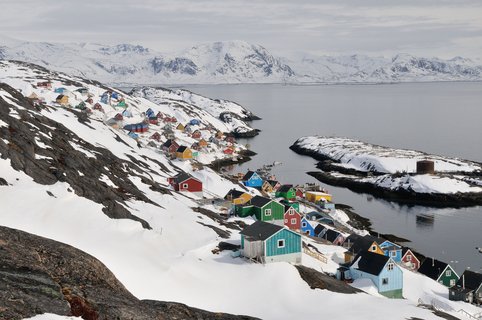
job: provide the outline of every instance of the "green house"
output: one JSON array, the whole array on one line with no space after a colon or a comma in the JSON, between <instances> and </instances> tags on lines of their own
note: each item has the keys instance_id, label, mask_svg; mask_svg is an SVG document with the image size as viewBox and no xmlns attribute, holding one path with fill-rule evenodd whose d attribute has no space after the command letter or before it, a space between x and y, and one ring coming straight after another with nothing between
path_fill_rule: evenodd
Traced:
<instances>
[{"instance_id":1,"label":"green house","mask_svg":"<svg viewBox=\"0 0 482 320\"><path fill-rule=\"evenodd\" d=\"M296 199L296 191L293 187L292 185L283 185L275 192L275 196L277 197L281 197L287 200L292 200Z\"/></svg>"},{"instance_id":2,"label":"green house","mask_svg":"<svg viewBox=\"0 0 482 320\"><path fill-rule=\"evenodd\" d=\"M423 274L432 279L444 285L449 288L455 285L459 278L459 277L453 268L448 264L444 262L431 258L426 258L422 263L418 271L419 273Z\"/></svg>"},{"instance_id":3,"label":"green house","mask_svg":"<svg viewBox=\"0 0 482 320\"><path fill-rule=\"evenodd\" d=\"M254 196L249 202L253 207L252 212L258 220L265 221L273 221L282 225L283 225L284 221L284 205L265 197L259 196Z\"/></svg>"},{"instance_id":4,"label":"green house","mask_svg":"<svg viewBox=\"0 0 482 320\"><path fill-rule=\"evenodd\" d=\"M126 108L127 106L125 100L122 100L118 102L116 106L119 107Z\"/></svg>"},{"instance_id":5,"label":"green house","mask_svg":"<svg viewBox=\"0 0 482 320\"><path fill-rule=\"evenodd\" d=\"M287 262L296 264L301 263L302 251L302 246L301 235L281 226L261 221L257 221L241 230L241 255L247 258L256 260L263 263L276 262Z\"/></svg>"},{"instance_id":6,"label":"green house","mask_svg":"<svg viewBox=\"0 0 482 320\"><path fill-rule=\"evenodd\" d=\"M236 216L243 217L247 217L253 215L253 206L248 203L249 204L243 204L235 205L234 208L234 213Z\"/></svg>"}]
</instances>

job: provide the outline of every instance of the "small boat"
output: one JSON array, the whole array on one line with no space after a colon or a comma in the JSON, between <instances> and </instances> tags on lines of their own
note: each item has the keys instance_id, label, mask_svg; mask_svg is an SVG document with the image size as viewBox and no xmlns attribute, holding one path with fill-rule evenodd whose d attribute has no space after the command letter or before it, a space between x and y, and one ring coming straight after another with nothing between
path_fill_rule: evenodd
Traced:
<instances>
[{"instance_id":1,"label":"small boat","mask_svg":"<svg viewBox=\"0 0 482 320\"><path fill-rule=\"evenodd\" d=\"M482 253L482 247L476 247L476 251L477 249L479 253Z\"/></svg>"}]
</instances>

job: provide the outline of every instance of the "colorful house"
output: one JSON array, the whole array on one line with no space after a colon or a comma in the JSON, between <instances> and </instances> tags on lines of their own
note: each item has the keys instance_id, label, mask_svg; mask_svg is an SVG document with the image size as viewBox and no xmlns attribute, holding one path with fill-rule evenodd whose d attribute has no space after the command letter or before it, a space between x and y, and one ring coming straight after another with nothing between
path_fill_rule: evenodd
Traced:
<instances>
[{"instance_id":1,"label":"colorful house","mask_svg":"<svg viewBox=\"0 0 482 320\"><path fill-rule=\"evenodd\" d=\"M301 263L302 255L302 246L301 235L281 226L276 225L257 220L256 222L246 227L240 232L241 236L241 255L249 259L252 259L263 263L276 262L287 262L297 264Z\"/></svg>"},{"instance_id":2,"label":"colorful house","mask_svg":"<svg viewBox=\"0 0 482 320\"><path fill-rule=\"evenodd\" d=\"M390 298L403 298L403 273L401 269L390 257L367 251L361 251L355 258L349 268L350 274L352 279L371 279L380 294Z\"/></svg>"},{"instance_id":3,"label":"colorful house","mask_svg":"<svg viewBox=\"0 0 482 320\"><path fill-rule=\"evenodd\" d=\"M299 188L295 188L296 197L301 199L304 198L304 193L303 189Z\"/></svg>"},{"instance_id":4,"label":"colorful house","mask_svg":"<svg viewBox=\"0 0 482 320\"><path fill-rule=\"evenodd\" d=\"M331 229L327 229L324 233L320 238L324 239L330 242L335 245L341 246L344 242L345 241L345 237L342 234L335 230Z\"/></svg>"},{"instance_id":5,"label":"colorful house","mask_svg":"<svg viewBox=\"0 0 482 320\"><path fill-rule=\"evenodd\" d=\"M126 104L125 100L120 100L117 104L116 106L119 107L123 108L127 108L127 104Z\"/></svg>"},{"instance_id":6,"label":"colorful house","mask_svg":"<svg viewBox=\"0 0 482 320\"><path fill-rule=\"evenodd\" d=\"M261 189L266 193L270 193L275 192L281 187L281 185L278 181L274 180L268 180L264 181Z\"/></svg>"},{"instance_id":7,"label":"colorful house","mask_svg":"<svg viewBox=\"0 0 482 320\"><path fill-rule=\"evenodd\" d=\"M468 270L465 270L460 278L455 285L449 289L449 299L455 301L464 301L470 303L474 303L480 305L482 304L482 274Z\"/></svg>"},{"instance_id":8,"label":"colorful house","mask_svg":"<svg viewBox=\"0 0 482 320\"><path fill-rule=\"evenodd\" d=\"M184 132L185 128L186 127L182 124L180 123L176 126L176 130L180 130L178 131Z\"/></svg>"},{"instance_id":9,"label":"colorful house","mask_svg":"<svg viewBox=\"0 0 482 320\"><path fill-rule=\"evenodd\" d=\"M176 141L172 139L168 139L161 147L163 151L167 152L171 154L176 153L179 147L179 145Z\"/></svg>"},{"instance_id":10,"label":"colorful house","mask_svg":"<svg viewBox=\"0 0 482 320\"><path fill-rule=\"evenodd\" d=\"M328 215L327 214L315 211L311 211L313 212L310 212L305 215L308 220L312 221L316 221L321 223L330 225L334 226L334 220Z\"/></svg>"},{"instance_id":11,"label":"colorful house","mask_svg":"<svg viewBox=\"0 0 482 320\"><path fill-rule=\"evenodd\" d=\"M203 148L208 146L208 142L204 139L200 139L198 143L199 143L200 147L201 147Z\"/></svg>"},{"instance_id":12,"label":"colorful house","mask_svg":"<svg viewBox=\"0 0 482 320\"><path fill-rule=\"evenodd\" d=\"M373 237L369 235L364 236L356 238L350 248L344 253L344 257L345 263L352 262L356 255L361 252L366 251L375 253L381 255L385 255L384 251L380 247L377 241L378 238Z\"/></svg>"},{"instance_id":13,"label":"colorful house","mask_svg":"<svg viewBox=\"0 0 482 320\"><path fill-rule=\"evenodd\" d=\"M263 182L262 178L256 172L252 171L248 171L244 176L242 179L243 184L246 186L251 187L258 188L262 186Z\"/></svg>"},{"instance_id":14,"label":"colorful house","mask_svg":"<svg viewBox=\"0 0 482 320\"><path fill-rule=\"evenodd\" d=\"M150 139L155 140L159 142L160 142L161 138L161 135L157 132L156 132L152 135L151 135Z\"/></svg>"},{"instance_id":15,"label":"colorful house","mask_svg":"<svg viewBox=\"0 0 482 320\"><path fill-rule=\"evenodd\" d=\"M380 248L383 250L385 255L388 256L393 259L396 263L400 263L402 258L402 247L399 245L394 243L387 240L386 240L381 243L379 243Z\"/></svg>"},{"instance_id":16,"label":"colorful house","mask_svg":"<svg viewBox=\"0 0 482 320\"><path fill-rule=\"evenodd\" d=\"M306 200L311 202L316 203L320 201L332 201L332 195L327 193L316 191L306 191L305 194L305 198Z\"/></svg>"},{"instance_id":17,"label":"colorful house","mask_svg":"<svg viewBox=\"0 0 482 320\"><path fill-rule=\"evenodd\" d=\"M60 94L62 95L58 95L56 99L56 103L60 104L61 105L68 105L69 101L69 100L68 96L64 95Z\"/></svg>"},{"instance_id":18,"label":"colorful house","mask_svg":"<svg viewBox=\"0 0 482 320\"><path fill-rule=\"evenodd\" d=\"M259 220L267 222L271 222L276 223L282 225L284 224L284 206L276 201L260 196L254 196L249 202L253 207L252 212L256 217Z\"/></svg>"},{"instance_id":19,"label":"colorful house","mask_svg":"<svg viewBox=\"0 0 482 320\"><path fill-rule=\"evenodd\" d=\"M184 192L189 192L197 194L202 196L203 191L202 182L198 179L186 173L182 172L174 177L168 179L168 183L173 187L175 191Z\"/></svg>"},{"instance_id":20,"label":"colorful house","mask_svg":"<svg viewBox=\"0 0 482 320\"><path fill-rule=\"evenodd\" d=\"M249 201L252 197L249 193L235 189L231 189L226 195L223 199L231 201L231 203L235 205L244 204Z\"/></svg>"},{"instance_id":21,"label":"colorful house","mask_svg":"<svg viewBox=\"0 0 482 320\"><path fill-rule=\"evenodd\" d=\"M301 230L301 221L302 217L301 215L294 207L285 205L284 222L284 226L292 230Z\"/></svg>"},{"instance_id":22,"label":"colorful house","mask_svg":"<svg viewBox=\"0 0 482 320\"><path fill-rule=\"evenodd\" d=\"M426 258L419 267L418 272L425 275L430 278L448 287L453 287L459 279L458 275L452 267L448 264L444 262L431 258Z\"/></svg>"},{"instance_id":23,"label":"colorful house","mask_svg":"<svg viewBox=\"0 0 482 320\"><path fill-rule=\"evenodd\" d=\"M224 154L228 155L232 155L234 153L234 149L232 147L228 147L224 149L223 152Z\"/></svg>"},{"instance_id":24,"label":"colorful house","mask_svg":"<svg viewBox=\"0 0 482 320\"><path fill-rule=\"evenodd\" d=\"M200 151L201 149L201 148L198 142L194 142L191 146L192 151L193 150Z\"/></svg>"},{"instance_id":25,"label":"colorful house","mask_svg":"<svg viewBox=\"0 0 482 320\"><path fill-rule=\"evenodd\" d=\"M193 159L193 153L191 149L186 146L179 146L177 150L176 151L176 158L183 160Z\"/></svg>"},{"instance_id":26,"label":"colorful house","mask_svg":"<svg viewBox=\"0 0 482 320\"><path fill-rule=\"evenodd\" d=\"M417 271L419 269L420 265L420 261L417 257L411 250L411 249L404 247L406 248L402 248L402 252L401 265L406 268L413 271Z\"/></svg>"},{"instance_id":27,"label":"colorful house","mask_svg":"<svg viewBox=\"0 0 482 320\"><path fill-rule=\"evenodd\" d=\"M191 137L195 139L197 139L201 138L201 132L200 130L196 130L192 133Z\"/></svg>"},{"instance_id":28,"label":"colorful house","mask_svg":"<svg viewBox=\"0 0 482 320\"><path fill-rule=\"evenodd\" d=\"M307 220L304 216L301 220L301 232L309 236L315 236L315 229L319 224L316 222Z\"/></svg>"},{"instance_id":29,"label":"colorful house","mask_svg":"<svg viewBox=\"0 0 482 320\"><path fill-rule=\"evenodd\" d=\"M277 197L281 197L287 200L295 200L296 196L296 194L295 190L292 185L286 184L287 185L283 185L275 192L275 196Z\"/></svg>"},{"instance_id":30,"label":"colorful house","mask_svg":"<svg viewBox=\"0 0 482 320\"><path fill-rule=\"evenodd\" d=\"M50 81L46 81L44 82L39 82L37 83L37 87L42 88L51 89L52 87L52 85Z\"/></svg>"}]
</instances>

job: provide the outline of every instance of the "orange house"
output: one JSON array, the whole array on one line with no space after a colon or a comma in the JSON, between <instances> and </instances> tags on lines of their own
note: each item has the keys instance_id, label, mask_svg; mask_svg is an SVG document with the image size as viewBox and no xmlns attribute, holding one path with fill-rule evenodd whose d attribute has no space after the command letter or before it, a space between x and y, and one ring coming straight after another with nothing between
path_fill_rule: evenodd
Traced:
<instances>
[{"instance_id":1,"label":"orange house","mask_svg":"<svg viewBox=\"0 0 482 320\"><path fill-rule=\"evenodd\" d=\"M206 147L208 146L208 142L204 139L202 139L198 142L200 147Z\"/></svg>"},{"instance_id":2,"label":"orange house","mask_svg":"<svg viewBox=\"0 0 482 320\"><path fill-rule=\"evenodd\" d=\"M177 149L176 154L176 158L184 160L192 159L193 157L192 150L189 148L185 146L181 146Z\"/></svg>"},{"instance_id":3,"label":"orange house","mask_svg":"<svg viewBox=\"0 0 482 320\"><path fill-rule=\"evenodd\" d=\"M232 204L237 205L241 205L247 203L250 199L251 201L252 196L248 193L234 189L231 189L228 193L224 198L225 200L229 200Z\"/></svg>"}]
</instances>

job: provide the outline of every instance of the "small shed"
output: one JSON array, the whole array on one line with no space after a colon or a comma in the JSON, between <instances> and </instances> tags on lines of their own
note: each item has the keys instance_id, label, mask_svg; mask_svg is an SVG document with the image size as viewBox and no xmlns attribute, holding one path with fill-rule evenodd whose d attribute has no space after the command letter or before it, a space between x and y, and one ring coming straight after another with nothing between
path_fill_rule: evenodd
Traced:
<instances>
[{"instance_id":1,"label":"small shed","mask_svg":"<svg viewBox=\"0 0 482 320\"><path fill-rule=\"evenodd\" d=\"M326 201L332 201L332 195L327 193L316 191L306 191L305 196L306 200L315 203L325 200Z\"/></svg>"},{"instance_id":2,"label":"small shed","mask_svg":"<svg viewBox=\"0 0 482 320\"><path fill-rule=\"evenodd\" d=\"M301 263L302 255L302 246L301 235L281 226L275 225L261 221L257 221L246 227L240 232L241 236L241 255L249 259L253 259L262 263L279 262L287 262L295 264Z\"/></svg>"},{"instance_id":3,"label":"small shed","mask_svg":"<svg viewBox=\"0 0 482 320\"><path fill-rule=\"evenodd\" d=\"M434 174L435 172L435 168L434 161L430 160L421 160L416 162L416 170L417 174Z\"/></svg>"}]
</instances>

